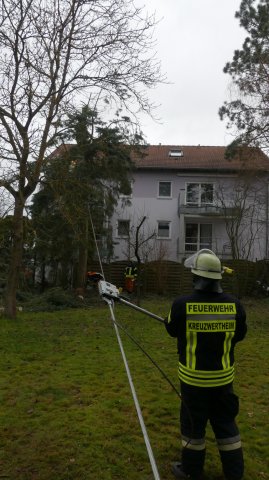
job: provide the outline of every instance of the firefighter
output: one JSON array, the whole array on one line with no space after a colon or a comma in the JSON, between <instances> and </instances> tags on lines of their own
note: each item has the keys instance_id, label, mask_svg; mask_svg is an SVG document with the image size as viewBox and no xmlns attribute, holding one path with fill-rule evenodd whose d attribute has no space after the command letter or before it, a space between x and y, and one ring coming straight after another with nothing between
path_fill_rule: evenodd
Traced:
<instances>
[{"instance_id":1,"label":"firefighter","mask_svg":"<svg viewBox=\"0 0 269 480\"><path fill-rule=\"evenodd\" d=\"M234 367L234 348L236 343L244 338L247 330L245 310L239 301L231 295L223 292L220 281L222 277L223 270L219 258L211 250L203 249L187 259L184 265L190 269L193 274L193 282L194 290L192 294L175 299L166 322L166 331L173 337L177 337L179 360L179 374L181 394L180 422L182 445L181 461L172 463L172 471L176 478L197 480L202 477L206 449L205 440L206 426L209 420L213 430L220 455L224 475L226 480L241 480L243 476L244 464L240 435L235 419L239 410L239 403L238 398L233 391Z\"/></svg>"},{"instance_id":2,"label":"firefighter","mask_svg":"<svg viewBox=\"0 0 269 480\"><path fill-rule=\"evenodd\" d=\"M128 293L132 293L134 290L135 282L137 278L137 268L133 263L125 268L124 276L125 278L125 283L124 285L125 289Z\"/></svg>"}]
</instances>

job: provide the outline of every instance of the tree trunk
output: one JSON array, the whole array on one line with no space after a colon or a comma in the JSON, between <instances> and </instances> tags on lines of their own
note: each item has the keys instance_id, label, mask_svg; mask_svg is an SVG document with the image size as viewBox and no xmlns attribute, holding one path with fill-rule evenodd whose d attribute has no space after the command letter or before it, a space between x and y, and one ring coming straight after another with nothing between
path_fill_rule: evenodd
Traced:
<instances>
[{"instance_id":1,"label":"tree trunk","mask_svg":"<svg viewBox=\"0 0 269 480\"><path fill-rule=\"evenodd\" d=\"M13 220L13 242L10 254L10 260L9 265L7 282L5 296L5 315L8 317L13 319L16 318L16 295L21 267L22 258L23 242L23 212L25 201L18 195L15 199L15 204Z\"/></svg>"},{"instance_id":2,"label":"tree trunk","mask_svg":"<svg viewBox=\"0 0 269 480\"><path fill-rule=\"evenodd\" d=\"M79 246L78 261L76 265L76 269L74 283L74 288L85 288L86 276L87 265L88 253L87 249L84 244Z\"/></svg>"},{"instance_id":3,"label":"tree trunk","mask_svg":"<svg viewBox=\"0 0 269 480\"><path fill-rule=\"evenodd\" d=\"M64 289L68 289L70 286L70 281L69 277L70 275L70 262L66 260L64 260L60 262L60 269L61 267L60 274L59 283L62 288Z\"/></svg>"},{"instance_id":4,"label":"tree trunk","mask_svg":"<svg viewBox=\"0 0 269 480\"><path fill-rule=\"evenodd\" d=\"M137 272L136 287L137 299L137 303L138 307L140 305L141 295L141 290L142 274L141 269L142 271L141 264L141 260L139 252L139 246L140 248L139 239L139 233L142 226L146 219L145 215L140 222L136 229L135 250L135 256L137 260Z\"/></svg>"},{"instance_id":5,"label":"tree trunk","mask_svg":"<svg viewBox=\"0 0 269 480\"><path fill-rule=\"evenodd\" d=\"M40 272L40 293L43 293L45 291L46 285L46 263L44 258L43 258L41 263Z\"/></svg>"},{"instance_id":6,"label":"tree trunk","mask_svg":"<svg viewBox=\"0 0 269 480\"><path fill-rule=\"evenodd\" d=\"M85 219L84 224L81 229L81 240L78 246L78 261L75 267L74 283L73 286L75 288L85 288L88 257L88 219Z\"/></svg>"}]
</instances>

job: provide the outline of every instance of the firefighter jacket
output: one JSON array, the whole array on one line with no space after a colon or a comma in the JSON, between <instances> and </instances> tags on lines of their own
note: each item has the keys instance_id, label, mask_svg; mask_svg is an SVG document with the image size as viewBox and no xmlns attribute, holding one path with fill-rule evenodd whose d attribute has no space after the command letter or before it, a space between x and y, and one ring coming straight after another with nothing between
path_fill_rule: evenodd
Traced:
<instances>
[{"instance_id":1,"label":"firefighter jacket","mask_svg":"<svg viewBox=\"0 0 269 480\"><path fill-rule=\"evenodd\" d=\"M125 268L125 272L124 274L125 278L129 278L133 279L137 277L137 267L135 266L129 266Z\"/></svg>"},{"instance_id":2,"label":"firefighter jacket","mask_svg":"<svg viewBox=\"0 0 269 480\"><path fill-rule=\"evenodd\" d=\"M173 304L166 325L167 332L173 337L177 337L179 358L179 377L181 381L189 385L201 387L214 387L226 385L232 382L234 377L234 348L236 343L244 338L247 330L245 311L239 300L226 293L216 293L201 291L194 291L191 295L178 297Z\"/></svg>"}]
</instances>

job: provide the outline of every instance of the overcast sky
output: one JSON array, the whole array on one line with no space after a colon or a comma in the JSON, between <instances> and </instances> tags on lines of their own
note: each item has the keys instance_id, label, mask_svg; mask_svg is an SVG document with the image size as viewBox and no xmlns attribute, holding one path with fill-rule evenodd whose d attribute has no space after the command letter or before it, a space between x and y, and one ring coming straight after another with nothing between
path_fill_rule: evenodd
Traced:
<instances>
[{"instance_id":1,"label":"overcast sky","mask_svg":"<svg viewBox=\"0 0 269 480\"><path fill-rule=\"evenodd\" d=\"M147 12L156 12L156 19L161 19L156 28L155 34L157 55L161 62L163 71L171 84L158 86L154 91L150 92L150 98L161 106L154 112L160 119L159 124L146 117L142 117L142 129L147 140L150 144L205 145L226 145L232 141L231 133L225 128L225 122L219 120L218 111L224 101L230 99L229 88L231 81L230 76L222 72L227 61L232 60L234 50L241 48L243 41L247 35L246 31L239 26L239 21L235 17L235 13L239 8L241 0L143 0Z\"/></svg>"}]
</instances>

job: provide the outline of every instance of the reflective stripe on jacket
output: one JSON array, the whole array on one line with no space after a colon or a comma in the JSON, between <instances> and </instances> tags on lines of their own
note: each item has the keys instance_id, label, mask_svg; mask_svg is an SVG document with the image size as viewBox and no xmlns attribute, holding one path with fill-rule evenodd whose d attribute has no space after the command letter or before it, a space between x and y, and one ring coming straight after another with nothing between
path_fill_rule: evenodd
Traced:
<instances>
[{"instance_id":1,"label":"reflective stripe on jacket","mask_svg":"<svg viewBox=\"0 0 269 480\"><path fill-rule=\"evenodd\" d=\"M234 349L235 343L243 338L246 332L245 312L239 301L231 296L223 293L219 294L213 293L195 292L191 295L186 297L180 297L173 303L166 328L170 335L178 338L179 364L179 379L187 384L200 387L211 387L227 385L234 380Z\"/></svg>"},{"instance_id":2,"label":"reflective stripe on jacket","mask_svg":"<svg viewBox=\"0 0 269 480\"><path fill-rule=\"evenodd\" d=\"M125 270L125 275L124 273L125 278L131 278L133 279L137 277L137 267L133 266L129 266L131 267L126 267Z\"/></svg>"}]
</instances>

